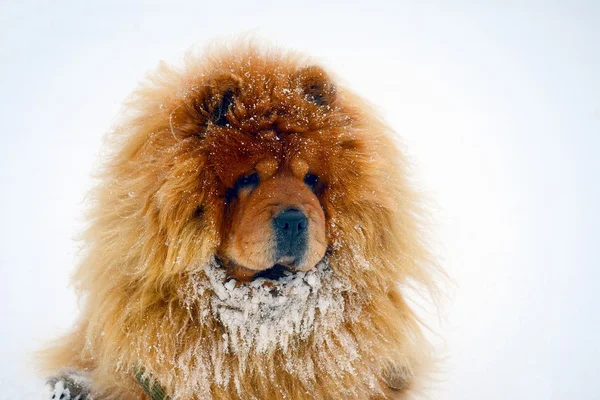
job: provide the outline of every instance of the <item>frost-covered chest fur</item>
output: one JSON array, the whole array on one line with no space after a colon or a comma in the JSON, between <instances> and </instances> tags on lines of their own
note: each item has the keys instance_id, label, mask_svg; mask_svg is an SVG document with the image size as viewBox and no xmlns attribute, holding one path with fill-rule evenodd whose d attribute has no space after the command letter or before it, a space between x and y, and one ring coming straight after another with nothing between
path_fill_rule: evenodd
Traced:
<instances>
[{"instance_id":1,"label":"frost-covered chest fur","mask_svg":"<svg viewBox=\"0 0 600 400\"><path fill-rule=\"evenodd\" d=\"M186 303L194 302L201 296L210 296L209 307L200 308L202 320L211 314L224 326L223 342L224 348L244 357L253 352L260 353L271 352L278 348L286 352L292 338L306 340L314 331L335 329L343 320L344 306L343 292L349 290L349 285L334 275L326 261L322 262L314 269L306 272L289 273L276 282L260 278L247 284L239 284L233 279L227 279L224 271L213 261L204 268L204 274L196 275L191 281L192 285L185 290Z\"/></svg>"},{"instance_id":2,"label":"frost-covered chest fur","mask_svg":"<svg viewBox=\"0 0 600 400\"><path fill-rule=\"evenodd\" d=\"M317 388L320 379L339 380L339 390L347 395L356 394L355 382L359 382L359 392L366 388L374 394L378 392L378 372L364 366L369 362L360 358L361 339L356 337L345 326L350 322L358 320L361 310L357 304L349 304L348 300L355 291L348 282L337 275L325 258L313 270L286 275L276 282L259 279L243 284L227 277L224 271L214 259L191 276L179 292L183 306L188 309L196 325L209 327L198 339L196 343L185 343L185 350L173 359L164 359L175 368L157 380L171 387L170 394L175 398L187 398L191 392L200 398L260 398L260 393L272 393L273 398L283 398L294 389L306 394ZM249 393L247 382L257 381ZM278 381L298 388L281 386ZM343 382L351 378L352 385Z\"/></svg>"}]
</instances>

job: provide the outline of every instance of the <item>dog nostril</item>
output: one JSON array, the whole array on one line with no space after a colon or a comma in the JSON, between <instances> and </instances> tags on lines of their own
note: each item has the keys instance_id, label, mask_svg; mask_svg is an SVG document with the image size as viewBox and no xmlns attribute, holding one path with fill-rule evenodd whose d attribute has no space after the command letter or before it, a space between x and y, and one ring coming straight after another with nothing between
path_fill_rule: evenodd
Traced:
<instances>
[{"instance_id":1,"label":"dog nostril","mask_svg":"<svg viewBox=\"0 0 600 400\"><path fill-rule=\"evenodd\" d=\"M302 211L295 209L288 209L279 213L274 219L274 224L277 229L281 232L294 237L306 230L308 223L307 217L305 215Z\"/></svg>"},{"instance_id":2,"label":"dog nostril","mask_svg":"<svg viewBox=\"0 0 600 400\"><path fill-rule=\"evenodd\" d=\"M301 231L305 229L306 227L306 220L303 220L299 222L297 227L298 231Z\"/></svg>"}]
</instances>

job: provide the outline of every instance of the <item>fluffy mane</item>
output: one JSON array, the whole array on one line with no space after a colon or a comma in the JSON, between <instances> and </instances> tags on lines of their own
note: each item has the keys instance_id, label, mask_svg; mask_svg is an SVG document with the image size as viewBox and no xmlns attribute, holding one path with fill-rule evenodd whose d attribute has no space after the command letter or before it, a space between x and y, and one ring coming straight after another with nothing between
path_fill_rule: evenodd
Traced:
<instances>
[{"instance_id":1,"label":"fluffy mane","mask_svg":"<svg viewBox=\"0 0 600 400\"><path fill-rule=\"evenodd\" d=\"M162 65L126 100L121 121L107 137L108 154L92 194L87 228L83 234L83 253L73 280L82 300L82 316L74 331L47 352L48 369L75 368L87 370L101 398L140 399L140 389L134 380L133 370L142 366L175 399L217 399L386 398L407 395L418 386L431 358L417 318L408 306L400 288L414 284L425 290L432 289L431 266L435 264L424 243L421 203L407 176L408 163L394 134L363 100L336 82L336 100L324 113L295 94L289 77L314 63L301 56L243 42L230 46L187 55L180 68ZM331 178L323 198L329 247L325 260L313 271L279 282L270 291L263 287L230 283L221 273L215 259L226 215L215 171L215 159L235 164L235 155L221 153L206 128L216 71L252 82L243 96L254 100L252 107L232 110L241 130L254 131L268 124L282 130L306 135L307 145L331 150L327 158ZM281 307L289 298L298 299L302 306ZM274 319L265 318L265 309L282 315Z\"/></svg>"}]
</instances>

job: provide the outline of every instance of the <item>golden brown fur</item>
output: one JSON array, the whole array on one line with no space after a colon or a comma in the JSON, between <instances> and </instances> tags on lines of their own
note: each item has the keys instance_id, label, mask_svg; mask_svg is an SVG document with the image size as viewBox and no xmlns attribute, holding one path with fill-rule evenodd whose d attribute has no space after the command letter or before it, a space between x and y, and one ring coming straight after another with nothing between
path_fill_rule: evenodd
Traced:
<instances>
[{"instance_id":1,"label":"golden brown fur","mask_svg":"<svg viewBox=\"0 0 600 400\"><path fill-rule=\"evenodd\" d=\"M47 369L80 368L90 373L96 398L141 399L145 396L132 376L134 368L142 366L176 398L339 399L408 398L420 384L429 362L429 347L423 337L418 320L405 301L398 285L420 284L431 288L431 257L423 243L420 203L407 177L407 163L392 133L368 105L303 57L243 43L199 56L190 53L179 70L163 64L126 102L123 122L108 136L107 146L114 152L102 170L89 215L89 226L84 234L84 254L73 281L82 297L83 313L76 329L46 352ZM308 338L295 340L293 349L251 353L242 372L237 355L232 352L208 356L226 332L217 318L209 316L200 322L195 313L204 299L187 306L180 295L194 274L217 254L236 264L227 272L243 281L249 270L265 269L270 259L260 248L270 233L261 230L282 203L302 204L315 228L311 233L312 257L302 268L311 269L325 253L335 274L352 287L344 293L345 316L336 329L320 331L317 327ZM241 175L257 170L265 182L252 193L241 194L233 210L228 210L224 200L227 191ZM316 196L302 185L301 178L310 169L323 179L324 189ZM228 124L220 127L213 122L225 93L233 93L233 105L226 111ZM228 370L236 378L219 384L204 375L206 368ZM289 366L290 356L312 366L313 374L301 379Z\"/></svg>"}]
</instances>

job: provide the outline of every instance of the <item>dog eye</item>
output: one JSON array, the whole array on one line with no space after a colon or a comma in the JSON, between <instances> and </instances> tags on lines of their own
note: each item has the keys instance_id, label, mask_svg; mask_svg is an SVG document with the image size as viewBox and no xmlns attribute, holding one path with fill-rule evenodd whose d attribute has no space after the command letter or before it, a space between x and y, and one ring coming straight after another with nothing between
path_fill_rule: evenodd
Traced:
<instances>
[{"instance_id":1,"label":"dog eye","mask_svg":"<svg viewBox=\"0 0 600 400\"><path fill-rule=\"evenodd\" d=\"M238 190L248 188L253 188L257 186L259 182L259 176L257 172L250 174L242 177L237 180L235 184L235 188Z\"/></svg>"},{"instance_id":2,"label":"dog eye","mask_svg":"<svg viewBox=\"0 0 600 400\"><path fill-rule=\"evenodd\" d=\"M304 180L305 184L311 188L311 190L316 191L319 181L319 180L318 176L310 173L307 173L304 178Z\"/></svg>"},{"instance_id":3,"label":"dog eye","mask_svg":"<svg viewBox=\"0 0 600 400\"><path fill-rule=\"evenodd\" d=\"M240 190L249 189L254 189L259 183L259 176L256 172L251 174L240 177L235 183L233 188L227 189L225 197L226 202L229 203L234 200L237 196Z\"/></svg>"}]
</instances>

